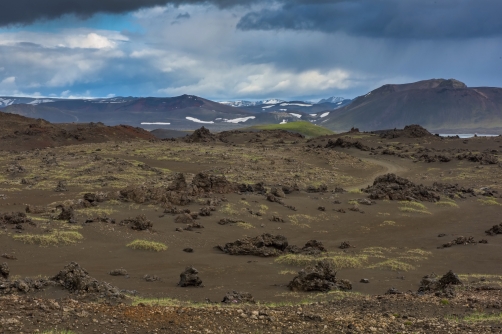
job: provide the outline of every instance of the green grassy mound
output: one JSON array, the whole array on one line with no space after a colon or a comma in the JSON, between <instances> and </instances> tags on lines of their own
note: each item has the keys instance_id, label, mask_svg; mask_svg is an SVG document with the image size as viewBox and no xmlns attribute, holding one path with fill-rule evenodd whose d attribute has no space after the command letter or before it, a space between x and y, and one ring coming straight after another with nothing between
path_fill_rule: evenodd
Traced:
<instances>
[{"instance_id":1,"label":"green grassy mound","mask_svg":"<svg viewBox=\"0 0 502 334\"><path fill-rule=\"evenodd\" d=\"M294 122L289 122L285 124L273 124L259 125L250 127L250 129L269 130L277 130L277 129L290 131L294 132L299 133L307 137L316 137L324 135L330 135L335 133L330 130L318 125L316 125L310 122L302 121L296 121Z\"/></svg>"}]
</instances>

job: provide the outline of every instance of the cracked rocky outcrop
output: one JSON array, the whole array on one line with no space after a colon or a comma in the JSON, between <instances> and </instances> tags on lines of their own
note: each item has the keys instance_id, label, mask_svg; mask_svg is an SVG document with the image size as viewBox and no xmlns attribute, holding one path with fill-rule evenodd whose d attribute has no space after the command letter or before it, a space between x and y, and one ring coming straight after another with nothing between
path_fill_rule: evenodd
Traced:
<instances>
[{"instance_id":1,"label":"cracked rocky outcrop","mask_svg":"<svg viewBox=\"0 0 502 334\"><path fill-rule=\"evenodd\" d=\"M66 192L68 191L67 186L67 182L65 181L59 181L55 189L53 190L56 192Z\"/></svg>"},{"instance_id":2,"label":"cracked rocky outcrop","mask_svg":"<svg viewBox=\"0 0 502 334\"><path fill-rule=\"evenodd\" d=\"M422 278L418 292L419 294L432 293L438 296L451 297L455 296L455 291L453 287L454 286L463 284L457 275L450 270L450 271L438 279L438 276L435 274L427 275Z\"/></svg>"},{"instance_id":3,"label":"cracked rocky outcrop","mask_svg":"<svg viewBox=\"0 0 502 334\"><path fill-rule=\"evenodd\" d=\"M290 245L286 248L285 252L288 253L296 254L313 255L318 255L327 251L322 242L314 239L313 240L309 240L302 248L297 247L299 246Z\"/></svg>"},{"instance_id":4,"label":"cracked rocky outcrop","mask_svg":"<svg viewBox=\"0 0 502 334\"><path fill-rule=\"evenodd\" d=\"M0 266L0 276L4 279L8 279L10 274L10 270L8 264L4 262Z\"/></svg>"},{"instance_id":5,"label":"cracked rocky outcrop","mask_svg":"<svg viewBox=\"0 0 502 334\"><path fill-rule=\"evenodd\" d=\"M359 141L352 141L342 138L337 138L336 140L330 139L329 140L325 147L326 148L337 148L335 147L349 148L353 147L363 151L369 151L370 149L371 148L363 144Z\"/></svg>"},{"instance_id":6,"label":"cracked rocky outcrop","mask_svg":"<svg viewBox=\"0 0 502 334\"><path fill-rule=\"evenodd\" d=\"M127 226L129 226L131 229L139 231L150 230L153 228L153 223L149 220L147 219L145 215L139 215L135 218L131 218L120 221L120 225Z\"/></svg>"},{"instance_id":7,"label":"cracked rocky outcrop","mask_svg":"<svg viewBox=\"0 0 502 334\"><path fill-rule=\"evenodd\" d=\"M207 173L201 172L196 175L193 179L192 182L193 185L207 193L211 192L216 193L224 194L233 192L237 190L237 186L227 180L225 176L221 175L221 176L212 175Z\"/></svg>"},{"instance_id":8,"label":"cracked rocky outcrop","mask_svg":"<svg viewBox=\"0 0 502 334\"><path fill-rule=\"evenodd\" d=\"M486 234L493 236L498 234L502 234L502 223L498 224L500 225L495 225L491 228L485 231Z\"/></svg>"},{"instance_id":9,"label":"cracked rocky outcrop","mask_svg":"<svg viewBox=\"0 0 502 334\"><path fill-rule=\"evenodd\" d=\"M50 279L70 292L81 293L88 293L97 294L103 297L125 298L119 289L106 282L101 282L90 276L86 270L78 265L76 262L72 262L67 265L55 276Z\"/></svg>"},{"instance_id":10,"label":"cracked rocky outcrop","mask_svg":"<svg viewBox=\"0 0 502 334\"><path fill-rule=\"evenodd\" d=\"M491 154L485 153L477 153L467 152L469 153L465 153L457 155L457 159L460 160L466 160L472 162L479 163L482 165L498 164L499 162L497 157Z\"/></svg>"},{"instance_id":11,"label":"cracked rocky outcrop","mask_svg":"<svg viewBox=\"0 0 502 334\"><path fill-rule=\"evenodd\" d=\"M233 291L231 292L227 292L222 301L222 303L231 304L236 304L249 303L254 304L255 302L254 298L250 293L246 292L243 292Z\"/></svg>"},{"instance_id":12,"label":"cracked rocky outcrop","mask_svg":"<svg viewBox=\"0 0 502 334\"><path fill-rule=\"evenodd\" d=\"M199 129L195 130L192 134L185 137L184 141L188 143L203 143L214 142L218 141L218 140L217 136L211 133L208 129L203 126Z\"/></svg>"},{"instance_id":13,"label":"cracked rocky outcrop","mask_svg":"<svg viewBox=\"0 0 502 334\"><path fill-rule=\"evenodd\" d=\"M456 245L460 245L477 244L477 243L472 236L468 237L458 236L458 237L451 241L444 244L440 247L438 248L448 248Z\"/></svg>"},{"instance_id":14,"label":"cracked rocky outcrop","mask_svg":"<svg viewBox=\"0 0 502 334\"><path fill-rule=\"evenodd\" d=\"M337 274L332 263L328 260L318 261L314 266L309 266L299 271L297 276L287 285L293 291L318 291L325 292L333 290L340 290L345 291L353 289L350 281L342 279L337 281L336 274Z\"/></svg>"},{"instance_id":15,"label":"cracked rocky outcrop","mask_svg":"<svg viewBox=\"0 0 502 334\"><path fill-rule=\"evenodd\" d=\"M252 255L264 257L279 256L286 250L289 244L285 236L279 235L273 235L266 233L256 237L247 237L236 241L232 243L228 243L223 246L216 246L225 253L232 255Z\"/></svg>"},{"instance_id":16,"label":"cracked rocky outcrop","mask_svg":"<svg viewBox=\"0 0 502 334\"><path fill-rule=\"evenodd\" d=\"M440 195L430 187L415 184L409 180L395 175L396 174L386 174L376 178L372 186L369 186L365 189L362 190L369 194L369 199L382 200L386 199L403 201L404 200L415 200L435 202L440 200Z\"/></svg>"},{"instance_id":17,"label":"cracked rocky outcrop","mask_svg":"<svg viewBox=\"0 0 502 334\"><path fill-rule=\"evenodd\" d=\"M409 125L404 127L404 129L396 129L385 131L379 131L381 137L389 139L398 138L419 138L435 136L420 125Z\"/></svg>"},{"instance_id":18,"label":"cracked rocky outcrop","mask_svg":"<svg viewBox=\"0 0 502 334\"><path fill-rule=\"evenodd\" d=\"M26 223L33 224L34 224L32 220L28 218L26 214L22 212L14 212L10 213L0 214L0 224L13 224L17 225Z\"/></svg>"},{"instance_id":19,"label":"cracked rocky outcrop","mask_svg":"<svg viewBox=\"0 0 502 334\"><path fill-rule=\"evenodd\" d=\"M43 289L49 286L58 286L73 293L101 298L126 298L119 289L108 283L99 281L91 277L86 270L82 268L75 262L72 262L67 265L55 276L51 278L30 278L18 279L13 281L5 280L0 283L0 293L6 294L19 293L28 293Z\"/></svg>"}]
</instances>

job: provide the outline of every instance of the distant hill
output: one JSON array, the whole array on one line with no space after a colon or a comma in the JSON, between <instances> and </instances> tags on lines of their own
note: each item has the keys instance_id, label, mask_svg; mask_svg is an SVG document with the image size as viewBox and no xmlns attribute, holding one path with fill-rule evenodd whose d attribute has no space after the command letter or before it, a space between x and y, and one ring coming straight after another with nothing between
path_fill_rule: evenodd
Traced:
<instances>
[{"instance_id":1,"label":"distant hill","mask_svg":"<svg viewBox=\"0 0 502 334\"><path fill-rule=\"evenodd\" d=\"M351 104L332 112L321 121L316 123L337 131L345 131L354 126L365 131L396 128L401 128L409 124L418 124L434 132L445 132L449 133L472 132L498 133L502 131L502 89L489 87L468 87L463 83L454 79L431 79L408 84L395 85L389 84L383 86L353 100Z\"/></svg>"},{"instance_id":2,"label":"distant hill","mask_svg":"<svg viewBox=\"0 0 502 334\"><path fill-rule=\"evenodd\" d=\"M51 147L69 145L81 143L97 143L111 141L118 141L136 139L143 139L147 140L156 138L146 130L125 125L111 126L106 126L101 123L59 124L54 124L41 119L35 119L13 114L0 112L0 150L27 150L37 148Z\"/></svg>"},{"instance_id":3,"label":"distant hill","mask_svg":"<svg viewBox=\"0 0 502 334\"><path fill-rule=\"evenodd\" d=\"M292 132L299 133L307 137L318 137L318 136L334 134L334 132L326 128L304 121L298 121L282 124L270 124L254 126L249 128L243 128L242 130L252 129L263 130L284 130Z\"/></svg>"}]
</instances>

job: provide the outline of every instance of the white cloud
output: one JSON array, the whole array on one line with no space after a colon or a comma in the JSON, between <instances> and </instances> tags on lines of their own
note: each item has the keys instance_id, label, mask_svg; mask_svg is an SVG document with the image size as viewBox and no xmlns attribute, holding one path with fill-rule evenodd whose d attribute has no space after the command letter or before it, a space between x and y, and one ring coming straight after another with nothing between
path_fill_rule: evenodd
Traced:
<instances>
[{"instance_id":1,"label":"white cloud","mask_svg":"<svg viewBox=\"0 0 502 334\"><path fill-rule=\"evenodd\" d=\"M118 31L82 29L65 29L55 33L23 31L0 34L0 45L15 45L19 43L32 43L47 48L73 48L104 49L110 49L118 47L120 42L127 42L129 39Z\"/></svg>"}]
</instances>

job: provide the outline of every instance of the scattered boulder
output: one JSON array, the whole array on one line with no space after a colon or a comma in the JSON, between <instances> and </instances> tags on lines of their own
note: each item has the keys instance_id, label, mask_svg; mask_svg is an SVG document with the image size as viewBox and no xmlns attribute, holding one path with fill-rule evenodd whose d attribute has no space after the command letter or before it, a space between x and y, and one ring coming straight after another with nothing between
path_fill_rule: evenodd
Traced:
<instances>
[{"instance_id":1,"label":"scattered boulder","mask_svg":"<svg viewBox=\"0 0 502 334\"><path fill-rule=\"evenodd\" d=\"M17 260L17 257L15 255L11 254L10 254L5 253L1 255L1 257L6 259L13 260Z\"/></svg>"},{"instance_id":2,"label":"scattered boulder","mask_svg":"<svg viewBox=\"0 0 502 334\"><path fill-rule=\"evenodd\" d=\"M86 219L85 223L87 224L92 223L103 223L112 224L116 224L116 220L105 216L97 216L97 217L89 219Z\"/></svg>"},{"instance_id":3,"label":"scattered boulder","mask_svg":"<svg viewBox=\"0 0 502 334\"><path fill-rule=\"evenodd\" d=\"M409 125L404 127L404 129L396 129L384 131L379 134L383 138L391 139L396 138L419 138L435 136L420 125Z\"/></svg>"},{"instance_id":4,"label":"scattered boulder","mask_svg":"<svg viewBox=\"0 0 502 334\"><path fill-rule=\"evenodd\" d=\"M5 279L8 279L10 274L10 270L8 264L4 262L0 266L0 276Z\"/></svg>"},{"instance_id":5,"label":"scattered boulder","mask_svg":"<svg viewBox=\"0 0 502 334\"><path fill-rule=\"evenodd\" d=\"M365 205L370 205L377 204L375 203L377 202L366 199L359 199L356 201L360 204Z\"/></svg>"},{"instance_id":6,"label":"scattered boulder","mask_svg":"<svg viewBox=\"0 0 502 334\"><path fill-rule=\"evenodd\" d=\"M421 294L428 293L434 293L438 296L454 297L455 293L453 287L455 285L461 285L463 284L456 274L450 271L443 276L439 279L437 275L433 274L424 276L421 282L421 284L417 292Z\"/></svg>"},{"instance_id":7,"label":"scattered boulder","mask_svg":"<svg viewBox=\"0 0 502 334\"><path fill-rule=\"evenodd\" d=\"M472 162L480 163L481 165L498 164L499 162L497 157L491 154L485 153L473 154L475 153L469 152L457 155L457 159L460 160L466 160Z\"/></svg>"},{"instance_id":8,"label":"scattered boulder","mask_svg":"<svg viewBox=\"0 0 502 334\"><path fill-rule=\"evenodd\" d=\"M364 278L360 280L360 283L365 283L366 284L370 283L369 279Z\"/></svg>"},{"instance_id":9,"label":"scattered boulder","mask_svg":"<svg viewBox=\"0 0 502 334\"><path fill-rule=\"evenodd\" d=\"M69 205L59 205L58 204L57 209L61 209L61 211L57 217L56 219L59 220L63 220L67 221L74 220L75 216L74 210L73 206Z\"/></svg>"},{"instance_id":10,"label":"scattered boulder","mask_svg":"<svg viewBox=\"0 0 502 334\"><path fill-rule=\"evenodd\" d=\"M266 188L265 190L264 182L260 182L253 185L246 184L242 184L238 186L238 190L241 192L255 192L261 194L267 193L266 192Z\"/></svg>"},{"instance_id":11,"label":"scattered boulder","mask_svg":"<svg viewBox=\"0 0 502 334\"><path fill-rule=\"evenodd\" d=\"M290 245L286 248L285 252L295 254L313 255L315 256L327 251L322 242L321 242L314 239L309 241L301 248L297 247L299 246Z\"/></svg>"},{"instance_id":12,"label":"scattered boulder","mask_svg":"<svg viewBox=\"0 0 502 334\"><path fill-rule=\"evenodd\" d=\"M275 196L274 194L270 193L268 194L267 195L267 200L274 203L274 202L277 203L284 205L284 203L281 198Z\"/></svg>"},{"instance_id":13,"label":"scattered boulder","mask_svg":"<svg viewBox=\"0 0 502 334\"><path fill-rule=\"evenodd\" d=\"M93 293L100 294L100 296L106 297L125 298L120 292L119 289L105 282L100 282L89 276L87 271L79 266L76 262L72 262L63 268L64 269L50 279L71 292L82 293Z\"/></svg>"},{"instance_id":14,"label":"scattered boulder","mask_svg":"<svg viewBox=\"0 0 502 334\"><path fill-rule=\"evenodd\" d=\"M207 193L211 192L223 194L230 193L234 192L238 188L236 186L227 180L225 176L221 175L222 176L210 175L211 174L200 172L193 178L192 183L193 185Z\"/></svg>"},{"instance_id":15,"label":"scattered boulder","mask_svg":"<svg viewBox=\"0 0 502 334\"><path fill-rule=\"evenodd\" d=\"M188 225L193 223L194 221L194 220L190 214L186 213L180 215L175 218L175 223L186 224Z\"/></svg>"},{"instance_id":16,"label":"scattered boulder","mask_svg":"<svg viewBox=\"0 0 502 334\"><path fill-rule=\"evenodd\" d=\"M337 138L334 142L331 138L328 142L325 147L326 148L337 148L335 147L349 148L354 147L360 150L365 151L369 151L370 149L369 147L363 144L359 141L352 141L342 138Z\"/></svg>"},{"instance_id":17,"label":"scattered boulder","mask_svg":"<svg viewBox=\"0 0 502 334\"><path fill-rule=\"evenodd\" d=\"M329 189L328 188L326 184L322 184L317 187L316 187L312 185L307 187L306 191L309 193L320 193L325 192Z\"/></svg>"},{"instance_id":18,"label":"scattered boulder","mask_svg":"<svg viewBox=\"0 0 502 334\"><path fill-rule=\"evenodd\" d=\"M493 236L498 234L502 234L502 223L498 225L495 225L491 228L485 231L486 234Z\"/></svg>"},{"instance_id":19,"label":"scattered boulder","mask_svg":"<svg viewBox=\"0 0 502 334\"><path fill-rule=\"evenodd\" d=\"M201 128L194 131L191 135L187 135L184 139L185 142L190 143L205 143L218 141L216 135L212 134L208 129L203 126Z\"/></svg>"},{"instance_id":20,"label":"scattered boulder","mask_svg":"<svg viewBox=\"0 0 502 334\"><path fill-rule=\"evenodd\" d=\"M48 212L48 208L43 206L41 206L27 205L25 209L26 213L36 214L40 214Z\"/></svg>"},{"instance_id":21,"label":"scattered boulder","mask_svg":"<svg viewBox=\"0 0 502 334\"><path fill-rule=\"evenodd\" d=\"M440 247L437 248L448 248L457 245L462 245L475 244L477 243L472 236L470 237L466 237L460 236L455 239L449 242L444 244Z\"/></svg>"},{"instance_id":22,"label":"scattered boulder","mask_svg":"<svg viewBox=\"0 0 502 334\"><path fill-rule=\"evenodd\" d=\"M131 229L139 231L150 230L154 227L151 221L147 219L145 215L139 215L135 218L131 218L120 221L120 225L125 226L130 226Z\"/></svg>"},{"instance_id":23,"label":"scattered boulder","mask_svg":"<svg viewBox=\"0 0 502 334\"><path fill-rule=\"evenodd\" d=\"M22 212L14 212L10 213L0 214L0 223L7 224L13 224L17 225L26 223L33 224L34 224L32 220L28 218L26 214Z\"/></svg>"},{"instance_id":24,"label":"scattered boulder","mask_svg":"<svg viewBox=\"0 0 502 334\"><path fill-rule=\"evenodd\" d=\"M143 279L148 282L153 282L162 280L161 279L161 278L155 275L148 275L148 274L144 276Z\"/></svg>"},{"instance_id":25,"label":"scattered boulder","mask_svg":"<svg viewBox=\"0 0 502 334\"><path fill-rule=\"evenodd\" d=\"M199 223L195 222L194 223L188 224L183 230L189 231L193 231L195 229L201 229L205 227Z\"/></svg>"},{"instance_id":26,"label":"scattered boulder","mask_svg":"<svg viewBox=\"0 0 502 334\"><path fill-rule=\"evenodd\" d=\"M185 177L183 173L177 173L173 181L169 187L168 186L168 190L175 191L182 191L186 190L188 185L186 181Z\"/></svg>"},{"instance_id":27,"label":"scattered boulder","mask_svg":"<svg viewBox=\"0 0 502 334\"><path fill-rule=\"evenodd\" d=\"M273 235L266 233L259 236L251 238L251 237L240 239L232 243L228 243L223 246L216 246L222 251L231 255L252 255L265 257L282 255L281 254L285 251L288 246L288 242L285 236L279 235Z\"/></svg>"},{"instance_id":28,"label":"scattered boulder","mask_svg":"<svg viewBox=\"0 0 502 334\"><path fill-rule=\"evenodd\" d=\"M224 219L220 219L218 222L219 225L223 225L234 224L240 222L237 220L235 220L227 218L222 218Z\"/></svg>"},{"instance_id":29,"label":"scattered boulder","mask_svg":"<svg viewBox=\"0 0 502 334\"><path fill-rule=\"evenodd\" d=\"M340 290L344 291L351 290L352 286L350 282L346 280L336 280L336 272L331 261L325 260L324 261L320 261L314 266L309 266L299 271L297 276L287 285L293 291L320 291L325 292L333 290Z\"/></svg>"},{"instance_id":30,"label":"scattered boulder","mask_svg":"<svg viewBox=\"0 0 502 334\"><path fill-rule=\"evenodd\" d=\"M273 215L273 217L269 220L275 222L279 222L284 223L285 221L284 219L278 216Z\"/></svg>"},{"instance_id":31,"label":"scattered boulder","mask_svg":"<svg viewBox=\"0 0 502 334\"><path fill-rule=\"evenodd\" d=\"M194 252L193 248L187 247L188 248L184 248L183 251L189 253L193 253Z\"/></svg>"},{"instance_id":32,"label":"scattered boulder","mask_svg":"<svg viewBox=\"0 0 502 334\"><path fill-rule=\"evenodd\" d=\"M66 192L68 191L67 186L67 182L65 181L59 181L55 189L53 190L56 192Z\"/></svg>"},{"instance_id":33,"label":"scattered boulder","mask_svg":"<svg viewBox=\"0 0 502 334\"><path fill-rule=\"evenodd\" d=\"M355 248L355 246L352 246L348 241L344 241L344 243L343 241L339 247L341 249Z\"/></svg>"},{"instance_id":34,"label":"scattered boulder","mask_svg":"<svg viewBox=\"0 0 502 334\"><path fill-rule=\"evenodd\" d=\"M399 295L404 293L401 292L397 289L393 287L389 289L388 289L385 294L386 295Z\"/></svg>"},{"instance_id":35,"label":"scattered boulder","mask_svg":"<svg viewBox=\"0 0 502 334\"><path fill-rule=\"evenodd\" d=\"M254 304L255 302L254 298L251 294L246 292L241 292L234 291L230 292L227 292L222 301L222 303L233 304L249 303Z\"/></svg>"},{"instance_id":36,"label":"scattered boulder","mask_svg":"<svg viewBox=\"0 0 502 334\"><path fill-rule=\"evenodd\" d=\"M203 287L202 282L198 275L199 274L198 270L191 266L190 267L186 267L185 271L180 274L180 282L177 284L181 287L194 286L199 287Z\"/></svg>"},{"instance_id":37,"label":"scattered boulder","mask_svg":"<svg viewBox=\"0 0 502 334\"><path fill-rule=\"evenodd\" d=\"M210 216L213 211L216 211L216 208L214 207L204 207L199 210L199 215L202 216Z\"/></svg>"},{"instance_id":38,"label":"scattered boulder","mask_svg":"<svg viewBox=\"0 0 502 334\"><path fill-rule=\"evenodd\" d=\"M128 274L127 270L123 269L116 269L112 270L108 273L112 276L128 276Z\"/></svg>"},{"instance_id":39,"label":"scattered boulder","mask_svg":"<svg viewBox=\"0 0 502 334\"><path fill-rule=\"evenodd\" d=\"M403 201L406 200L415 200L435 202L440 200L440 196L432 188L421 185L417 185L407 179L397 176L394 174L386 174L376 178L372 186L369 186L362 191L369 193L369 198L375 200L382 200L386 199Z\"/></svg>"},{"instance_id":40,"label":"scattered boulder","mask_svg":"<svg viewBox=\"0 0 502 334\"><path fill-rule=\"evenodd\" d=\"M272 187L270 191L271 194L275 196L280 198L284 198L286 197L285 193L282 188L278 187Z\"/></svg>"}]
</instances>

